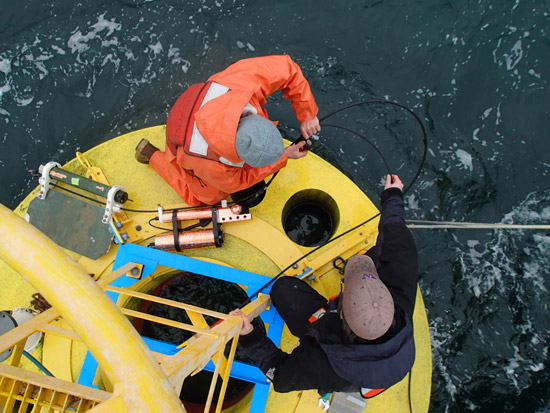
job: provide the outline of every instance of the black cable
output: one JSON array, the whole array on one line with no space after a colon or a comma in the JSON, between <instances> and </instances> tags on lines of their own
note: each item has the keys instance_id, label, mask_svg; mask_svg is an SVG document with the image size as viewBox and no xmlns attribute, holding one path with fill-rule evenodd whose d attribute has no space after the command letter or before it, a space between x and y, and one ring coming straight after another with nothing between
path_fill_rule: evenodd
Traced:
<instances>
[{"instance_id":1,"label":"black cable","mask_svg":"<svg viewBox=\"0 0 550 413\"><path fill-rule=\"evenodd\" d=\"M170 228L165 228L154 225L150 222L157 220L155 221L158 221L158 217L153 217L148 221L148 225L152 227L153 228L165 231L170 231Z\"/></svg>"},{"instance_id":2,"label":"black cable","mask_svg":"<svg viewBox=\"0 0 550 413\"><path fill-rule=\"evenodd\" d=\"M91 201L104 207L106 206L106 202L85 195L69 189L58 185L54 183L50 183L50 185L84 199ZM188 210L192 209L201 208L221 207L221 202L216 204L211 204L196 206L181 207L177 208L165 209L164 212L172 212L176 210ZM239 203L246 202L258 196L260 192L266 190L272 182L276 176L278 171L273 174L273 175L266 185L264 189L261 189L239 201ZM122 207L120 208L122 211L140 213L157 213L159 210L139 210ZM233 205L237 203L235 201L231 201L226 204L229 205Z\"/></svg>"},{"instance_id":3,"label":"black cable","mask_svg":"<svg viewBox=\"0 0 550 413\"><path fill-rule=\"evenodd\" d=\"M408 387L408 391L409 409L410 413L413 413L412 404L411 394L412 376L412 366L410 372L409 370Z\"/></svg>"},{"instance_id":4,"label":"black cable","mask_svg":"<svg viewBox=\"0 0 550 413\"><path fill-rule=\"evenodd\" d=\"M56 184L51 182L50 185L57 188L72 194L88 200L103 206L107 205L104 202L96 199L82 194Z\"/></svg>"},{"instance_id":5,"label":"black cable","mask_svg":"<svg viewBox=\"0 0 550 413\"><path fill-rule=\"evenodd\" d=\"M407 193L419 176L423 168L427 154L427 135L423 124L419 117L409 108L395 101L381 100L367 100L365 101L355 102L335 110L320 118L319 122L321 123L335 114L347 109L365 104L387 104L399 107L405 110L411 114L421 128L424 148L422 158L417 171L408 186L403 190L403 194ZM389 171L388 165L381 153L373 144L364 137L360 135L356 132L340 126L334 125L322 125L325 126L329 126L341 128L357 135L366 140L369 144L375 148L385 164L388 171Z\"/></svg>"},{"instance_id":6,"label":"black cable","mask_svg":"<svg viewBox=\"0 0 550 413\"><path fill-rule=\"evenodd\" d=\"M253 294L249 296L247 300L242 303L238 308L240 309L246 305L251 302L251 300L263 290L277 280L281 276L289 269L296 264L310 255L334 241L351 232L374 219L380 215L380 212L379 212L365 221L329 240L324 244L317 247L293 262L260 288L260 289Z\"/></svg>"},{"instance_id":7,"label":"black cable","mask_svg":"<svg viewBox=\"0 0 550 413\"><path fill-rule=\"evenodd\" d=\"M49 184L59 189L67 192L87 200L91 201L104 207L107 206L105 202L85 195L61 186L54 183ZM221 206L221 204L216 204L214 205L210 205L192 206L176 208L164 209L163 212L172 212L176 210L186 210L191 209L212 207ZM139 213L157 213L159 210L138 210L127 208L121 207L120 209L123 211Z\"/></svg>"},{"instance_id":8,"label":"black cable","mask_svg":"<svg viewBox=\"0 0 550 413\"><path fill-rule=\"evenodd\" d=\"M382 160L386 168L388 174L392 176L390 169L390 168L386 160L380 150L368 139L364 136L360 134L355 131L345 127L337 125L329 124L323 124L323 127L332 127L341 129L349 132L356 135L364 140L370 145L371 145L378 154Z\"/></svg>"}]
</instances>

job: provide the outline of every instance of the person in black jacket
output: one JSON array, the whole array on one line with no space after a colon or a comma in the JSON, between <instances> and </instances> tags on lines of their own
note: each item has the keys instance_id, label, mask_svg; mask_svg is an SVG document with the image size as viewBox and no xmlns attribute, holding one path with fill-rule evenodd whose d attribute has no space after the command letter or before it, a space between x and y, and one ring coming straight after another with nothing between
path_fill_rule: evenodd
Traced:
<instances>
[{"instance_id":1,"label":"person in black jacket","mask_svg":"<svg viewBox=\"0 0 550 413\"><path fill-rule=\"evenodd\" d=\"M385 389L402 380L410 370L414 362L415 350L412 326L412 318L415 302L418 278L417 252L413 238L404 221L403 184L397 175L388 175L381 197L382 208L376 245L364 255L358 255L349 259L345 267L343 292L334 299L328 301L305 282L294 277L282 277L275 282L270 293L272 301L292 334L300 338L300 344L289 354L282 351L263 333L253 328L245 314L238 309L230 313L243 317L240 343L248 354L272 382L276 392L284 392L317 388L321 395L335 391Z\"/></svg>"}]
</instances>

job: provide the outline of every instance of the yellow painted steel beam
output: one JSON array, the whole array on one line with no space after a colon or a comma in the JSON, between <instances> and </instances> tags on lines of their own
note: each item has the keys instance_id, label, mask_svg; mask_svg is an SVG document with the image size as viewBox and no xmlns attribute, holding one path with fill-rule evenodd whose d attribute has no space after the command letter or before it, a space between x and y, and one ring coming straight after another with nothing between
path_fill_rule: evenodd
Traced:
<instances>
[{"instance_id":1,"label":"yellow painted steel beam","mask_svg":"<svg viewBox=\"0 0 550 413\"><path fill-rule=\"evenodd\" d=\"M199 337L195 336L188 341L188 345L183 349L174 355L164 359L161 365L167 375L176 389L180 389L184 379L196 370L204 367L214 354L218 352L224 340L229 340L239 334L242 324L242 319L237 316L230 316L230 317L212 328L212 332L219 336L215 338L203 335ZM267 308L271 302L268 295L260 294L256 299L243 308L243 312L249 316L251 320L257 316Z\"/></svg>"},{"instance_id":2,"label":"yellow painted steel beam","mask_svg":"<svg viewBox=\"0 0 550 413\"><path fill-rule=\"evenodd\" d=\"M220 319L226 319L230 317L226 314L180 302L136 291L118 287L108 286L104 290L115 292L121 294L154 302L177 308L186 310ZM100 281L101 286L105 284Z\"/></svg>"},{"instance_id":3,"label":"yellow painted steel beam","mask_svg":"<svg viewBox=\"0 0 550 413\"><path fill-rule=\"evenodd\" d=\"M82 339L105 373L114 386L114 393L122 397L129 412L142 410L176 412L185 410L174 389L155 361L151 352L127 319L95 281L82 268L62 251L54 242L4 206L0 204L0 257L30 282L60 313Z\"/></svg>"},{"instance_id":4,"label":"yellow painted steel beam","mask_svg":"<svg viewBox=\"0 0 550 413\"><path fill-rule=\"evenodd\" d=\"M181 389L184 379L197 370L202 370L209 360L219 351L221 347L229 337L233 337L240 330L241 322L235 316L212 328L217 333L217 337L201 335L189 345L164 361L161 366L172 383L176 390Z\"/></svg>"},{"instance_id":5,"label":"yellow painted steel beam","mask_svg":"<svg viewBox=\"0 0 550 413\"><path fill-rule=\"evenodd\" d=\"M111 398L112 394L101 390L90 387L68 382L39 373L27 370L23 370L19 368L0 363L0 376L10 380L24 382L28 384L53 391L75 395L78 397L98 402L102 402Z\"/></svg>"},{"instance_id":6,"label":"yellow painted steel beam","mask_svg":"<svg viewBox=\"0 0 550 413\"><path fill-rule=\"evenodd\" d=\"M216 355L215 367L212 378L206 402L204 411L209 413L217 381L219 375L220 369L224 360L224 352L225 346L227 342L227 337L224 336L219 346L219 350Z\"/></svg>"},{"instance_id":7,"label":"yellow painted steel beam","mask_svg":"<svg viewBox=\"0 0 550 413\"><path fill-rule=\"evenodd\" d=\"M53 335L58 337L65 338L75 341L81 341L81 338L79 337L71 330L58 325L49 324L45 324L38 327L38 331L40 331L46 334Z\"/></svg>"},{"instance_id":8,"label":"yellow painted steel beam","mask_svg":"<svg viewBox=\"0 0 550 413\"><path fill-rule=\"evenodd\" d=\"M197 327L203 329L209 328L210 327L201 313L188 310L186 310L186 314L187 314L192 324Z\"/></svg>"},{"instance_id":9,"label":"yellow painted steel beam","mask_svg":"<svg viewBox=\"0 0 550 413\"><path fill-rule=\"evenodd\" d=\"M138 266L138 264L132 263L128 263L114 271L103 277L97 282L101 287L105 288L111 283L130 271L134 268Z\"/></svg>"},{"instance_id":10,"label":"yellow painted steel beam","mask_svg":"<svg viewBox=\"0 0 550 413\"><path fill-rule=\"evenodd\" d=\"M270 295L264 294L259 294L257 298L251 302L241 309L242 312L247 315L250 321L254 319L267 309L271 303Z\"/></svg>"},{"instance_id":11,"label":"yellow painted steel beam","mask_svg":"<svg viewBox=\"0 0 550 413\"><path fill-rule=\"evenodd\" d=\"M51 308L32 318L20 326L7 332L0 337L0 353L4 352L18 342L26 339L31 334L38 330L40 326L53 320L59 316L59 314L55 309Z\"/></svg>"},{"instance_id":12,"label":"yellow painted steel beam","mask_svg":"<svg viewBox=\"0 0 550 413\"><path fill-rule=\"evenodd\" d=\"M157 323L176 328L183 330L192 332L196 334L202 334L211 336L216 337L216 334L212 333L209 328L198 328L191 325L180 322L178 322L164 318L137 311L124 308L120 308L121 312L126 315Z\"/></svg>"},{"instance_id":13,"label":"yellow painted steel beam","mask_svg":"<svg viewBox=\"0 0 550 413\"><path fill-rule=\"evenodd\" d=\"M230 350L229 356L225 365L221 369L222 386L221 387L216 410L216 413L220 413L227 388L230 376L231 367L233 362L237 347L239 336L240 335L236 335L232 340L232 344Z\"/></svg>"}]
</instances>

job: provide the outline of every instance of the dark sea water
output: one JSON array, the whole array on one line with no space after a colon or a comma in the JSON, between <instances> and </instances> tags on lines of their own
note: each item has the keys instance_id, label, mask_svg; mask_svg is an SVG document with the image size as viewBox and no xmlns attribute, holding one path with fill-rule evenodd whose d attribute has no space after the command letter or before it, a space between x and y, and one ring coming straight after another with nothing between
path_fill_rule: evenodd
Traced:
<instances>
[{"instance_id":1,"label":"dark sea water","mask_svg":"<svg viewBox=\"0 0 550 413\"><path fill-rule=\"evenodd\" d=\"M1 0L0 23L0 201L13 209L36 184L26 173L46 161L67 162L77 150L84 151L122 133L164 123L171 106L188 85L202 80L240 58L288 53L300 64L313 89L322 115L357 100L387 98L407 105L421 117L428 131L429 154L419 179L407 194L408 219L530 224L550 223L550 96L547 83L550 76L550 4L549 0L299 1L96 1ZM421 265L421 285L429 317L433 352L432 412L437 412L546 412L550 410L549 330L550 232L541 230L468 230L414 229ZM365 105L334 116L331 121L366 135L381 150L393 171L409 183L422 157L422 139L416 122L402 110ZM357 136L325 127L316 151L348 174L368 194L377 199L385 169L377 153ZM298 124L288 103L279 94L268 103L268 112L291 134L296 134Z\"/></svg>"}]
</instances>

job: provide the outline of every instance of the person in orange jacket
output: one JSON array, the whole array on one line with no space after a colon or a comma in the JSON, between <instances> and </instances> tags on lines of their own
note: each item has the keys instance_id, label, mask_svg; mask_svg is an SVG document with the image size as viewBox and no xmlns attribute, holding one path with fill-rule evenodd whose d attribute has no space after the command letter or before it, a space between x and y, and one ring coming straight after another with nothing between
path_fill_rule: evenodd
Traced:
<instances>
[{"instance_id":1,"label":"person in orange jacket","mask_svg":"<svg viewBox=\"0 0 550 413\"><path fill-rule=\"evenodd\" d=\"M297 64L288 55L276 55L239 60L223 71L211 76L207 82L193 85L179 98L170 111L166 126L166 148L164 153L144 139L136 147L136 160L147 163L175 190L188 205L215 204L226 198L231 194L251 187L285 166L288 159L298 159L306 156L305 141L284 148L282 136L263 108L267 97L280 89L285 97L291 101L302 135L306 139L320 131L317 106L308 83Z\"/></svg>"}]
</instances>

